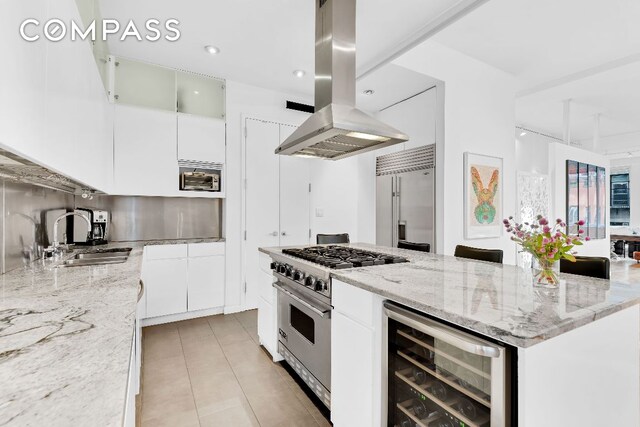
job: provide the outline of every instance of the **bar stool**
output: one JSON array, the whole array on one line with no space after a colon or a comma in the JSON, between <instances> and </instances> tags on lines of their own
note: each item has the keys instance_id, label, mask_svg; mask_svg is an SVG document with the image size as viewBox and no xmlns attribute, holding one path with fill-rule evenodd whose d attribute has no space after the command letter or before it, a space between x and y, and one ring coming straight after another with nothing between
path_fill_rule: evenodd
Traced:
<instances>
[{"instance_id":1,"label":"bar stool","mask_svg":"<svg viewBox=\"0 0 640 427\"><path fill-rule=\"evenodd\" d=\"M461 245L457 245L455 249L454 256L462 258L472 259L476 260L493 262L502 264L503 260L503 251L498 249L488 249L478 248Z\"/></svg>"},{"instance_id":2,"label":"bar stool","mask_svg":"<svg viewBox=\"0 0 640 427\"><path fill-rule=\"evenodd\" d=\"M597 278L606 279L610 279L610 259L603 257L594 257L576 256L576 263L565 259L560 259L560 272Z\"/></svg>"},{"instance_id":3,"label":"bar stool","mask_svg":"<svg viewBox=\"0 0 640 427\"><path fill-rule=\"evenodd\" d=\"M317 234L317 244L331 244L348 243L350 242L348 233L344 233L342 234Z\"/></svg>"},{"instance_id":4,"label":"bar stool","mask_svg":"<svg viewBox=\"0 0 640 427\"><path fill-rule=\"evenodd\" d=\"M404 241L399 241L398 244L398 248L424 252L430 252L430 244L428 243L419 243Z\"/></svg>"}]
</instances>

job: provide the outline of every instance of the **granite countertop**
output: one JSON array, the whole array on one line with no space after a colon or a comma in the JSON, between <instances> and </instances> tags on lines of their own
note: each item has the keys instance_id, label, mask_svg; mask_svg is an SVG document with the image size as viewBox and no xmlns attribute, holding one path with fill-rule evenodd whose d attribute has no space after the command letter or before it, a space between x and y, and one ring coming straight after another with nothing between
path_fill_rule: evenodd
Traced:
<instances>
[{"instance_id":1,"label":"granite countertop","mask_svg":"<svg viewBox=\"0 0 640 427\"><path fill-rule=\"evenodd\" d=\"M54 268L55 261L39 261L0 276L0 409L0 425L43 425L54 426L85 425L118 426L122 425L135 316L144 245L212 242L221 239L174 239L161 241L115 242L96 249L125 247L133 248L127 261L121 264L65 268ZM65 259L94 248L84 247L64 256Z\"/></svg>"},{"instance_id":2,"label":"granite countertop","mask_svg":"<svg viewBox=\"0 0 640 427\"><path fill-rule=\"evenodd\" d=\"M533 287L530 270L511 266L365 244L349 245L367 250L403 256L409 259L409 263L335 270L331 270L331 277L371 292L460 326L511 345L524 348L554 337L636 304L640 303L640 284L627 284L575 275L560 274L561 285L555 290ZM287 258L279 248L261 248L264 253ZM289 258L303 263L307 261Z\"/></svg>"}]
</instances>

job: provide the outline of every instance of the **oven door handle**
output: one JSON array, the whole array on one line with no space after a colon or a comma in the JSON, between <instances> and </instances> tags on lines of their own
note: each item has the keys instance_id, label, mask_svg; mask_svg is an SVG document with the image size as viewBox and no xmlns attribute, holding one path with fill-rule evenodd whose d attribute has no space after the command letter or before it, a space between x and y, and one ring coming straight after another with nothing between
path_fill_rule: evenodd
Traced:
<instances>
[{"instance_id":1,"label":"oven door handle","mask_svg":"<svg viewBox=\"0 0 640 427\"><path fill-rule=\"evenodd\" d=\"M273 283L273 287L277 289L278 291L282 292L288 296L301 304L312 311L319 316L323 318L330 316L330 309L323 310L323 309L317 307L311 303L305 300L277 283Z\"/></svg>"}]
</instances>

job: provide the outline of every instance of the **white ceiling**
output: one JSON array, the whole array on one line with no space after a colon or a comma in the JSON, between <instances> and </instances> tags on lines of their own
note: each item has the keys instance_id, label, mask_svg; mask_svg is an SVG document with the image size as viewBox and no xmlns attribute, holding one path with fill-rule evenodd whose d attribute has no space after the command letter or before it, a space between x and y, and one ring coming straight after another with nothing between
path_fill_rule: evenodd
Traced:
<instances>
[{"instance_id":1,"label":"white ceiling","mask_svg":"<svg viewBox=\"0 0 640 427\"><path fill-rule=\"evenodd\" d=\"M191 0L101 0L102 18L114 18L124 22L133 19L139 28L144 28L144 23L150 16L161 20L172 18L180 20L181 40L173 43L162 40L154 43L142 42L130 39L122 43L113 37L108 47L115 55L197 72L291 93L308 95L313 93L315 31L314 0L279 0L269 1L247 0L221 1ZM411 37L427 23L461 1L459 0L359 0L357 4L357 66L373 64L394 50L397 45ZM221 49L220 55L212 56L204 52L204 45L215 45ZM297 69L303 69L308 73L301 80L291 74ZM387 85L395 85L395 81L387 81ZM377 86L386 81L377 79ZM384 92L382 88L376 92Z\"/></svg>"},{"instance_id":2,"label":"white ceiling","mask_svg":"<svg viewBox=\"0 0 640 427\"><path fill-rule=\"evenodd\" d=\"M435 40L515 76L519 87L516 109L517 123L561 138L563 131L563 100L572 98L571 130L573 139L591 139L593 135L593 115L601 113L600 135L604 137L601 150L606 151L606 137L640 131L640 27L640 0L492 0L433 37Z\"/></svg>"}]
</instances>

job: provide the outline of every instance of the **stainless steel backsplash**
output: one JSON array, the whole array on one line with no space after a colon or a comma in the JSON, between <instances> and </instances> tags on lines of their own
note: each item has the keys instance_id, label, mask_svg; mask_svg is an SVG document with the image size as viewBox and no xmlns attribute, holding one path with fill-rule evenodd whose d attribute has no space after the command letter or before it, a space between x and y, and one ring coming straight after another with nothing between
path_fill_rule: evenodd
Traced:
<instances>
[{"instance_id":1,"label":"stainless steel backsplash","mask_svg":"<svg viewBox=\"0 0 640 427\"><path fill-rule=\"evenodd\" d=\"M76 196L76 207L92 208L105 210L111 212L111 222L107 237L111 241L154 240L163 239L204 238L222 238L222 199L148 197L109 196L100 195L89 201Z\"/></svg>"},{"instance_id":2,"label":"stainless steel backsplash","mask_svg":"<svg viewBox=\"0 0 640 427\"><path fill-rule=\"evenodd\" d=\"M2 261L2 273L24 265L41 254L41 249L49 245L52 240L53 223L58 216L72 208L74 204L74 196L68 193L2 179L1 189L3 227L0 233L3 244L0 248L0 253ZM62 220L59 231L61 236L66 232L66 223Z\"/></svg>"},{"instance_id":3,"label":"stainless steel backsplash","mask_svg":"<svg viewBox=\"0 0 640 427\"><path fill-rule=\"evenodd\" d=\"M53 238L52 233L54 220L61 214L72 210L76 207L99 208L111 212L112 219L108 239L114 241L148 240L186 238L222 238L222 201L218 199L107 196L95 196L92 201L64 192L6 180L0 180L0 204L2 208L0 235L0 265L2 273L18 268L41 255L42 248L49 246ZM66 221L62 221L59 227L60 241L66 232Z\"/></svg>"}]
</instances>

